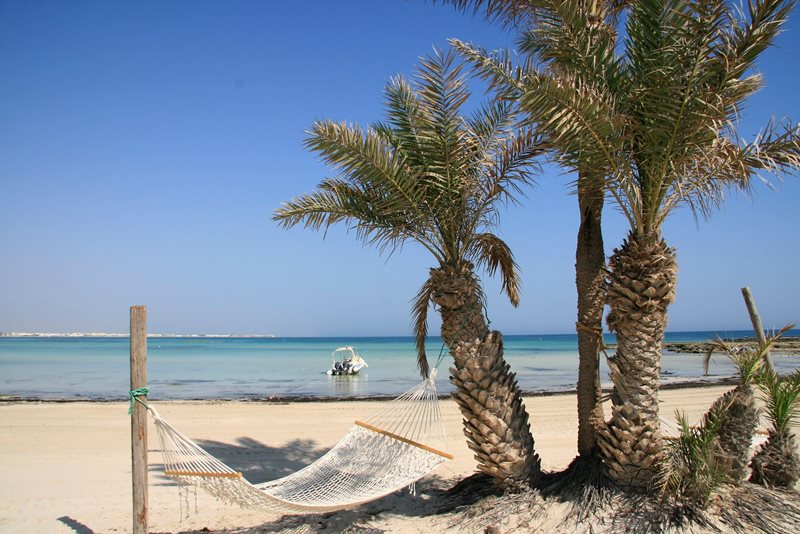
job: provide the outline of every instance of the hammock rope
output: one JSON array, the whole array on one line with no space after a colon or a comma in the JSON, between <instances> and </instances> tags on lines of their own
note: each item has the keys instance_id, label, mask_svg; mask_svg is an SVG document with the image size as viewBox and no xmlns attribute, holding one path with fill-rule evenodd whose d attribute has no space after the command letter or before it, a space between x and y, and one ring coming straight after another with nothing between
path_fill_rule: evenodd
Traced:
<instances>
[{"instance_id":1,"label":"hammock rope","mask_svg":"<svg viewBox=\"0 0 800 534\"><path fill-rule=\"evenodd\" d=\"M369 418L356 422L347 434L321 458L297 472L276 480L259 484L252 484L238 472L214 457L163 419L153 406L131 395L145 406L153 418L161 443L165 475L174 479L182 486L198 486L220 499L247 507L265 508L271 511L317 513L349 508L390 494L410 485L453 456L445 452L447 439L435 387L436 367L428 377L415 387L391 401L381 410Z\"/></svg>"}]
</instances>

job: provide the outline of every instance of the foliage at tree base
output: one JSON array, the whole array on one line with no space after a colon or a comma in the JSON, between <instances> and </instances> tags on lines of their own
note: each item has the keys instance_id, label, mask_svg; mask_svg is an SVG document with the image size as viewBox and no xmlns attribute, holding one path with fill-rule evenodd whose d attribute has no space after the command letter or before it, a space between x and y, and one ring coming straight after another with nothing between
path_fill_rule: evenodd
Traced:
<instances>
[{"instance_id":1,"label":"foliage at tree base","mask_svg":"<svg viewBox=\"0 0 800 534\"><path fill-rule=\"evenodd\" d=\"M451 510L441 516L440 522L452 531L483 533L488 527L502 533L530 532L611 533L664 533L671 532L720 533L741 532L771 534L793 534L800 531L800 493L793 491L779 491L745 482L738 487L725 484L713 497L707 507L700 507L687 503L668 503L640 492L610 484L601 489L604 497L591 503L586 502L574 486L562 493L545 493L541 490L531 490L522 494L488 496L480 500ZM545 479L577 476L569 470L559 473L545 475Z\"/></svg>"},{"instance_id":2,"label":"foliage at tree base","mask_svg":"<svg viewBox=\"0 0 800 534\"><path fill-rule=\"evenodd\" d=\"M678 436L665 440L665 457L657 483L660 487L660 492L664 499L677 505L687 505L692 508L702 509L708 506L715 492L724 482L730 469L730 458L720 444L719 433L728 408L727 404L715 403L711 410L707 413L699 426L690 426L685 414L678 413L677 418L680 432Z\"/></svg>"}]
</instances>

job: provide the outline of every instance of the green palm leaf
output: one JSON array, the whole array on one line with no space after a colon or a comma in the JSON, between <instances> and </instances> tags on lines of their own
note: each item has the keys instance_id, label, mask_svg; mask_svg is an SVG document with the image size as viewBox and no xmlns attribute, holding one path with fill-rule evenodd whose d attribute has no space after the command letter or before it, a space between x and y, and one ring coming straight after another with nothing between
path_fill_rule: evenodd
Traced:
<instances>
[{"instance_id":1,"label":"green palm leaf","mask_svg":"<svg viewBox=\"0 0 800 534\"><path fill-rule=\"evenodd\" d=\"M514 306L518 306L520 301L521 281L518 268L511 251L506 243L493 234L485 233L473 236L472 246L468 252L468 256L475 261L477 265L484 266L489 274L493 276L498 269L501 271L502 288Z\"/></svg>"}]
</instances>

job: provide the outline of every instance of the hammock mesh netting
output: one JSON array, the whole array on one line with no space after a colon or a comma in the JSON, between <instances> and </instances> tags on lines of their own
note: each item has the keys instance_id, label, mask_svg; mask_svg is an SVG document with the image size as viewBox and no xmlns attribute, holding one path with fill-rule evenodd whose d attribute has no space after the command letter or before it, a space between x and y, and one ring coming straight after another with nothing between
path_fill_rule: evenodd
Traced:
<instances>
[{"instance_id":1,"label":"hammock mesh netting","mask_svg":"<svg viewBox=\"0 0 800 534\"><path fill-rule=\"evenodd\" d=\"M194 485L225 501L248 507L258 507L279 512L287 511L312 513L332 511L351 507L385 496L410 485L452 456L444 452L447 441L435 387L435 371L427 380L387 404L385 408L368 419L356 422L349 432L327 453L310 465L286 477L260 484L251 484L239 473L211 455L164 420L152 406L146 405L153 417L160 439L166 475L176 480L181 486Z\"/></svg>"}]
</instances>

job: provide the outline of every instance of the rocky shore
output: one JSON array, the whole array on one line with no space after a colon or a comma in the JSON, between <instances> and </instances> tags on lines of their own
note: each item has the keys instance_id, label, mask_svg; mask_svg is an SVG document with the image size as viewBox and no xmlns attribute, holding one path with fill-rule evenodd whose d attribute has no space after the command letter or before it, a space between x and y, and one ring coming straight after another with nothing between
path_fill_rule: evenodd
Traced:
<instances>
[{"instance_id":1,"label":"rocky shore","mask_svg":"<svg viewBox=\"0 0 800 534\"><path fill-rule=\"evenodd\" d=\"M697 353L704 354L708 352L714 342L707 341L705 342L664 342L663 349L669 352L684 353ZM800 355L800 336L790 336L779 339L771 353L781 355ZM755 346L757 342L754 338L737 338L733 339L725 339L726 342L739 345L750 346Z\"/></svg>"}]
</instances>

